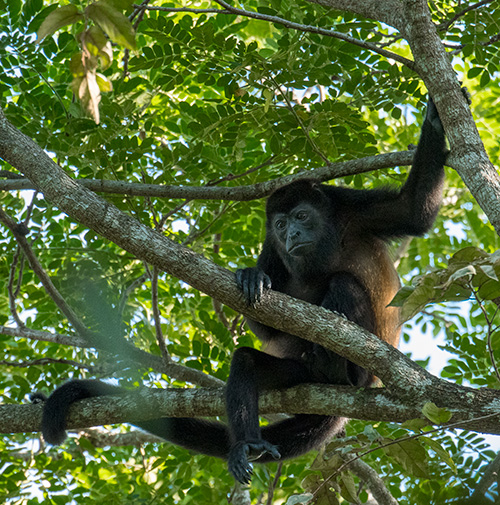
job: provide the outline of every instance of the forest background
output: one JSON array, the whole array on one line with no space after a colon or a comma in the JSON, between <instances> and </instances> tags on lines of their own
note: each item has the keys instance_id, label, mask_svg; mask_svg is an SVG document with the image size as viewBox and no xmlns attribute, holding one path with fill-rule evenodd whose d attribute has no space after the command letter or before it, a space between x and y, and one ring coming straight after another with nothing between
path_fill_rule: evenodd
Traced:
<instances>
[{"instance_id":1,"label":"forest background","mask_svg":"<svg viewBox=\"0 0 500 505\"><path fill-rule=\"evenodd\" d=\"M500 198L499 159L500 2L496 1L348 0L251 0L241 3L145 1L140 5L114 0L59 2L0 0L0 394L0 498L6 503L198 503L366 503L393 504L498 503L500 458L482 434L500 435L500 340L498 331ZM428 358L414 362L338 316L272 292L257 308L246 307L234 283L234 269L254 265L264 236L264 198L276 188L304 176L360 189L404 183L418 137L429 92L436 102L450 145L443 205L433 230L425 237L391 245L404 287L394 303L402 305L403 340L420 351L419 334L438 336L448 360L428 374ZM243 314L319 342L376 373L386 388L364 392L327 386L305 386L261 396L263 414L311 412L351 417L346 436L324 450L278 465L257 466L251 489L235 488L224 462L188 453L120 423L160 415L223 416L223 386L235 346L260 344L244 325ZM86 401L73 408L69 424L77 429L62 447L47 447L37 433L42 409L26 399L35 389L49 392L70 377L110 378L128 388L171 388L119 399ZM471 93L471 106L460 89L464 84Z\"/></svg>"}]
</instances>

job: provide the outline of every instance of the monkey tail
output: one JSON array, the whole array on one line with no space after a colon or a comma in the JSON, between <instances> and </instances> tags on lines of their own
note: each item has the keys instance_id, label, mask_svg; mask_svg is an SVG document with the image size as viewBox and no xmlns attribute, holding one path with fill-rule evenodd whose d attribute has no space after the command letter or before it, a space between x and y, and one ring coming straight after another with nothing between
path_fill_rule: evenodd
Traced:
<instances>
[{"instance_id":1,"label":"monkey tail","mask_svg":"<svg viewBox=\"0 0 500 505\"><path fill-rule=\"evenodd\" d=\"M227 459L230 445L228 429L221 423L192 418L170 418L166 417L143 421L131 422L136 426L177 445L208 455ZM35 393L30 396L33 403L44 402L41 429L46 442L55 445L61 444L67 437L66 429L67 425L66 420L71 404L79 400L101 396L120 395L128 392L122 388L95 380L71 380L58 388L47 398L43 393Z\"/></svg>"},{"instance_id":2,"label":"monkey tail","mask_svg":"<svg viewBox=\"0 0 500 505\"><path fill-rule=\"evenodd\" d=\"M262 437L267 441L276 446L280 454L282 460L292 458L308 452L313 449L318 449L333 436L342 432L348 419L334 416L328 416L304 414L300 414L288 419L267 426L262 429ZM265 463L274 460L270 454L265 454L256 462Z\"/></svg>"}]
</instances>

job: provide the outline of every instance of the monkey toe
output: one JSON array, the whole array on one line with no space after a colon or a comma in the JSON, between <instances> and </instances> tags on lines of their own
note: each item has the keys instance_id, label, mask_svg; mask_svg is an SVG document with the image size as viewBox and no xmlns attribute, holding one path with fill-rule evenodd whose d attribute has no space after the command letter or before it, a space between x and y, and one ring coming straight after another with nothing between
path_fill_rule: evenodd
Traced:
<instances>
[{"instance_id":1,"label":"monkey toe","mask_svg":"<svg viewBox=\"0 0 500 505\"><path fill-rule=\"evenodd\" d=\"M236 480L243 484L249 484L253 474L253 467L250 461L257 461L268 453L274 460L279 460L281 455L276 446L264 440L257 440L253 441L240 441L233 446L230 452L228 460L228 466L229 470Z\"/></svg>"}]
</instances>

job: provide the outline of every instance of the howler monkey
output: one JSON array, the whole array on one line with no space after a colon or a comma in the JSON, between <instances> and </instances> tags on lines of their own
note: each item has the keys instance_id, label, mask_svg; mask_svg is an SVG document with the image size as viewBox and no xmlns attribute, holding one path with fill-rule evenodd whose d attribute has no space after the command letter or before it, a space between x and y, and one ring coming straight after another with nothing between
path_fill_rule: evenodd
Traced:
<instances>
[{"instance_id":1,"label":"howler monkey","mask_svg":"<svg viewBox=\"0 0 500 505\"><path fill-rule=\"evenodd\" d=\"M387 307L400 285L385 242L389 238L424 234L432 225L440 204L446 154L444 132L434 103L430 98L419 142L408 179L399 192L388 189L356 190L320 184L311 180L300 180L279 189L267 200L266 238L256 267L237 270L236 279L248 304L258 302L265 291L271 288L342 314L394 346L398 346L399 334L397 309ZM261 428L259 424L258 403L259 391L271 388L284 388L303 383L323 383L344 385L369 386L374 378L369 372L335 353L309 341L279 331L255 321L248 320L249 327L266 343L265 352L243 346L234 352L226 392L228 427L221 423L192 418L161 418L138 422L134 424L173 443L202 453L227 459L230 472L240 483L249 483L252 472L251 460L261 463L293 457L318 447L342 428L344 420L334 416L298 415ZM91 380L73 380L57 388L45 402L41 429L47 442L57 444L65 440L66 416L70 405L80 399L124 392L121 388Z\"/></svg>"}]
</instances>

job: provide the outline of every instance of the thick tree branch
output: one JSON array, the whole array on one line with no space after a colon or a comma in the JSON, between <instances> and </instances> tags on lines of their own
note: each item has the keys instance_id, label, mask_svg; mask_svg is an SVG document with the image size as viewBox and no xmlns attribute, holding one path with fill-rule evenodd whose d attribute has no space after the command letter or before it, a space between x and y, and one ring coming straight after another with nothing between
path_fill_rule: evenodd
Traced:
<instances>
[{"instance_id":1,"label":"thick tree branch","mask_svg":"<svg viewBox=\"0 0 500 505\"><path fill-rule=\"evenodd\" d=\"M349 12L362 16L366 18L381 22L390 26L401 32L404 32L404 27L408 25L408 20L405 14L402 2L391 0L369 0L365 1L361 0L307 0L312 3L316 3L327 8ZM493 0L482 0L456 13L456 15L449 20L442 23L437 27L439 31L445 31L456 21L472 10L478 9L483 6L493 2ZM393 35L394 40L402 38L401 36Z\"/></svg>"},{"instance_id":2,"label":"thick tree branch","mask_svg":"<svg viewBox=\"0 0 500 505\"><path fill-rule=\"evenodd\" d=\"M330 9L345 11L353 13L364 17L382 22L399 30L404 20L403 14L402 3L397 0L309 0L312 3L316 3Z\"/></svg>"},{"instance_id":3,"label":"thick tree branch","mask_svg":"<svg viewBox=\"0 0 500 505\"><path fill-rule=\"evenodd\" d=\"M303 385L285 390L265 392L259 396L259 409L262 414L282 412L336 415L372 421L400 422L423 417L418 402L409 397L406 403L386 389L348 387L325 385ZM107 424L124 423L166 416L177 417L215 416L225 414L224 389L155 389L143 388L138 391L128 391L126 395L114 397L102 397L81 401L71 407L68 419L68 428L76 429ZM486 390L476 391L464 388L463 394L450 396L441 390L446 405L453 414L451 423L464 422L460 427L484 433L500 434L500 402L498 391ZM42 409L41 405L0 405L0 433L10 433L39 431Z\"/></svg>"},{"instance_id":4,"label":"thick tree branch","mask_svg":"<svg viewBox=\"0 0 500 505\"><path fill-rule=\"evenodd\" d=\"M403 34L409 43L416 62L416 69L428 88L435 101L451 147L452 161L457 171L485 213L496 231L500 234L500 178L488 158L466 100L463 94L447 53L432 22L427 2L423 0L403 0L406 23Z\"/></svg>"}]
</instances>

